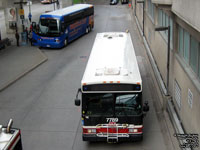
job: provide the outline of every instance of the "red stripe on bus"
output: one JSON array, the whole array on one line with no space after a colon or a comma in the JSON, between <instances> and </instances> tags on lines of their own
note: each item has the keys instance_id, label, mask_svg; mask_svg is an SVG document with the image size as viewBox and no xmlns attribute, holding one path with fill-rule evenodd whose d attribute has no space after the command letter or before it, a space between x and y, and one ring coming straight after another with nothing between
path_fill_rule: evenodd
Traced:
<instances>
[{"instance_id":1,"label":"red stripe on bus","mask_svg":"<svg viewBox=\"0 0 200 150\"><path fill-rule=\"evenodd\" d=\"M19 131L14 140L13 140L8 148L8 150L10 150L17 140L19 136L19 140L20 138L20 133L21 135L20 129Z\"/></svg>"}]
</instances>

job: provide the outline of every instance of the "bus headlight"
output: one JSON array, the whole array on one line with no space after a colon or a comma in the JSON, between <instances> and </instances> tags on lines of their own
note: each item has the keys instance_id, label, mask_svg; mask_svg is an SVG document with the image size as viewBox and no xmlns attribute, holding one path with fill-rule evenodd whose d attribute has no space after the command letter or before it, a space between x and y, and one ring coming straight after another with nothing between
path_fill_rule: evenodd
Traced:
<instances>
[{"instance_id":1,"label":"bus headlight","mask_svg":"<svg viewBox=\"0 0 200 150\"><path fill-rule=\"evenodd\" d=\"M134 132L134 130L135 129L131 128L130 127L129 132Z\"/></svg>"},{"instance_id":2,"label":"bus headlight","mask_svg":"<svg viewBox=\"0 0 200 150\"><path fill-rule=\"evenodd\" d=\"M59 43L61 41L59 39L55 39L55 42Z\"/></svg>"},{"instance_id":3,"label":"bus headlight","mask_svg":"<svg viewBox=\"0 0 200 150\"><path fill-rule=\"evenodd\" d=\"M135 129L131 128L130 127L129 132L134 132L134 133L138 132L138 129Z\"/></svg>"},{"instance_id":4,"label":"bus headlight","mask_svg":"<svg viewBox=\"0 0 200 150\"><path fill-rule=\"evenodd\" d=\"M134 129L133 132L138 132L138 129Z\"/></svg>"},{"instance_id":5,"label":"bus headlight","mask_svg":"<svg viewBox=\"0 0 200 150\"><path fill-rule=\"evenodd\" d=\"M88 133L96 133L96 129L88 129Z\"/></svg>"}]
</instances>

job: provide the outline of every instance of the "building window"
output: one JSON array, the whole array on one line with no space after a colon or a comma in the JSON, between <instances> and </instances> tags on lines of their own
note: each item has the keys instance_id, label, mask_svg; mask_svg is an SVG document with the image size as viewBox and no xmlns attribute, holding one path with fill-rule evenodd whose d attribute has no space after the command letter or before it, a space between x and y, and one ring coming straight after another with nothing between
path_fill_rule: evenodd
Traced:
<instances>
[{"instance_id":1,"label":"building window","mask_svg":"<svg viewBox=\"0 0 200 150\"><path fill-rule=\"evenodd\" d=\"M181 108L181 91L180 87L175 79L174 86L174 97L176 101L179 108Z\"/></svg>"},{"instance_id":2,"label":"building window","mask_svg":"<svg viewBox=\"0 0 200 150\"><path fill-rule=\"evenodd\" d=\"M179 49L178 47L179 53L182 57L183 55L183 30L180 26L179 28L179 32L178 30L179 34L179 39L178 37L179 41Z\"/></svg>"},{"instance_id":3,"label":"building window","mask_svg":"<svg viewBox=\"0 0 200 150\"><path fill-rule=\"evenodd\" d=\"M166 18L165 26L167 26L165 27L169 26L169 19L168 15L165 16ZM168 32L169 31L165 30L165 33L168 37Z\"/></svg>"},{"instance_id":4,"label":"building window","mask_svg":"<svg viewBox=\"0 0 200 150\"><path fill-rule=\"evenodd\" d=\"M158 21L159 25L162 26L162 17L163 13L162 15L163 11L160 9L158 9L158 18L159 16Z\"/></svg>"},{"instance_id":5,"label":"building window","mask_svg":"<svg viewBox=\"0 0 200 150\"><path fill-rule=\"evenodd\" d=\"M191 52L190 50L190 64L195 73L197 73L197 68L198 70L197 66L198 68L198 50L199 50L198 46L198 42L195 38L191 37L191 41L190 48Z\"/></svg>"},{"instance_id":6,"label":"building window","mask_svg":"<svg viewBox=\"0 0 200 150\"><path fill-rule=\"evenodd\" d=\"M159 9L158 10L158 20L159 26L161 26L165 27L170 26L170 42L172 48L173 46L173 21L170 16L167 15L163 10ZM162 32L165 39L168 39L168 31L166 30L164 31L160 31Z\"/></svg>"},{"instance_id":7,"label":"building window","mask_svg":"<svg viewBox=\"0 0 200 150\"><path fill-rule=\"evenodd\" d=\"M154 9L155 7L151 0L148 0L148 11L149 15L151 18L154 23Z\"/></svg>"},{"instance_id":8,"label":"building window","mask_svg":"<svg viewBox=\"0 0 200 150\"><path fill-rule=\"evenodd\" d=\"M170 19L169 20L170 30L170 34L171 44L174 45L172 44L173 38L173 19L172 21L171 17L169 17Z\"/></svg>"},{"instance_id":9,"label":"building window","mask_svg":"<svg viewBox=\"0 0 200 150\"><path fill-rule=\"evenodd\" d=\"M166 26L166 15L163 11L162 16L162 26Z\"/></svg>"},{"instance_id":10,"label":"building window","mask_svg":"<svg viewBox=\"0 0 200 150\"><path fill-rule=\"evenodd\" d=\"M198 60L198 76L200 79L200 45L199 43L199 48L198 49L199 53L198 57L199 55Z\"/></svg>"},{"instance_id":11,"label":"building window","mask_svg":"<svg viewBox=\"0 0 200 150\"><path fill-rule=\"evenodd\" d=\"M183 55L187 63L189 63L189 50L190 44L189 46L190 42L190 36L188 32L186 31L184 31L184 42L183 40L184 44L184 50L183 48L184 52L183 54L185 55Z\"/></svg>"},{"instance_id":12,"label":"building window","mask_svg":"<svg viewBox=\"0 0 200 150\"><path fill-rule=\"evenodd\" d=\"M178 42L179 40L178 49L179 55L188 63L194 72L199 78L200 80L200 42L198 41L191 35L185 30L181 27L179 25L178 34Z\"/></svg>"}]
</instances>

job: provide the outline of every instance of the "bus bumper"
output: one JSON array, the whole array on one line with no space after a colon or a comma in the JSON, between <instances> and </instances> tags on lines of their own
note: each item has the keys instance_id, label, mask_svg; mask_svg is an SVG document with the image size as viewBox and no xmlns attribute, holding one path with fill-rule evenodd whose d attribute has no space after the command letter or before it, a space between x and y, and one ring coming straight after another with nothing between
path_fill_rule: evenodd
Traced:
<instances>
[{"instance_id":1,"label":"bus bumper","mask_svg":"<svg viewBox=\"0 0 200 150\"><path fill-rule=\"evenodd\" d=\"M63 42L54 42L52 43L53 42L49 43L44 42L46 43L43 42L41 43L37 41L38 42L34 42L33 45L42 47L51 48L62 48L64 46Z\"/></svg>"},{"instance_id":2,"label":"bus bumper","mask_svg":"<svg viewBox=\"0 0 200 150\"><path fill-rule=\"evenodd\" d=\"M143 134L129 134L129 137L118 137L118 141L116 142L131 141L141 141L143 138ZM108 137L99 137L95 134L83 134L82 137L83 141L95 141L93 142L98 141L108 141L107 138ZM114 143L116 143L115 141Z\"/></svg>"}]
</instances>

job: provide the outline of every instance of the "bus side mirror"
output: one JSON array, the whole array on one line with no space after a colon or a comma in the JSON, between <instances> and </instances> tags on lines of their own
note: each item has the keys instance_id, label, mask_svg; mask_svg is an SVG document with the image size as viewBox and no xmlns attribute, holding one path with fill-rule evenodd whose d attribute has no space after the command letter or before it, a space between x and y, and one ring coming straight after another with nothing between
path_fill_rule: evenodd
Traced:
<instances>
[{"instance_id":1,"label":"bus side mirror","mask_svg":"<svg viewBox=\"0 0 200 150\"><path fill-rule=\"evenodd\" d=\"M148 112L149 110L149 108L148 101L145 101L143 106L143 110L144 112Z\"/></svg>"},{"instance_id":2,"label":"bus side mirror","mask_svg":"<svg viewBox=\"0 0 200 150\"><path fill-rule=\"evenodd\" d=\"M35 31L36 29L36 24L37 26L36 22L32 22L32 30Z\"/></svg>"},{"instance_id":3,"label":"bus side mirror","mask_svg":"<svg viewBox=\"0 0 200 150\"><path fill-rule=\"evenodd\" d=\"M75 104L76 106L80 106L80 102L81 104L80 99L78 99L78 95L80 91L81 93L81 89L79 88L76 95Z\"/></svg>"},{"instance_id":4,"label":"bus side mirror","mask_svg":"<svg viewBox=\"0 0 200 150\"><path fill-rule=\"evenodd\" d=\"M76 106L80 106L80 99L75 99L75 104Z\"/></svg>"}]
</instances>

